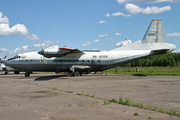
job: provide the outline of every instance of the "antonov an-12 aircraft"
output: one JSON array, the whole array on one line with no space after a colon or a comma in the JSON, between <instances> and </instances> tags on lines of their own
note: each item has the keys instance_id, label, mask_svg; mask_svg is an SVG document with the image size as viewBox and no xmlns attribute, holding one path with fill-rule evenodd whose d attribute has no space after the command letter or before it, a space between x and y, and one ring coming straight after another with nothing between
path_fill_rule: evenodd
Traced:
<instances>
[{"instance_id":1,"label":"antonov an-12 aircraft","mask_svg":"<svg viewBox=\"0 0 180 120\"><path fill-rule=\"evenodd\" d=\"M84 72L92 72L101 71L121 65L132 61L152 55L161 54L167 53L172 51L177 47L173 44L165 43L165 37L162 22L162 20L157 19L153 19L150 24L142 40L137 41L133 43L108 51L80 51L80 50L68 47L61 47L58 49L47 49L41 48L41 51L37 52L29 52L21 54L16 55L16 56L5 61L1 60L4 64L18 70L22 71L26 71L25 76L29 78L31 70L32 71L47 71L64 72L68 72L68 76L78 76L82 74Z\"/></svg>"}]
</instances>

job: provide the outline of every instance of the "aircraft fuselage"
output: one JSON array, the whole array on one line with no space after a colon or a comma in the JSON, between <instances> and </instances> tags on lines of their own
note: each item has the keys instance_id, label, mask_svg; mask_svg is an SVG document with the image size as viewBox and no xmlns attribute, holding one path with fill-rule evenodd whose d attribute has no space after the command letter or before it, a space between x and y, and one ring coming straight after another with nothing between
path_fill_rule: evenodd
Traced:
<instances>
[{"instance_id":1,"label":"aircraft fuselage","mask_svg":"<svg viewBox=\"0 0 180 120\"><path fill-rule=\"evenodd\" d=\"M127 63L136 59L142 58L147 56L151 54L151 50L139 50L133 51L135 50L130 50L128 51L117 51L97 52L84 52L83 54L79 53L75 53L69 54L63 57L57 57L47 58L40 55L36 52L30 52L18 55L17 58L7 61L6 65L10 66L17 69L27 71L58 71L69 72L71 67L73 66L75 70L86 72L87 70L88 72L95 71L100 71L108 69L122 64Z\"/></svg>"}]
</instances>

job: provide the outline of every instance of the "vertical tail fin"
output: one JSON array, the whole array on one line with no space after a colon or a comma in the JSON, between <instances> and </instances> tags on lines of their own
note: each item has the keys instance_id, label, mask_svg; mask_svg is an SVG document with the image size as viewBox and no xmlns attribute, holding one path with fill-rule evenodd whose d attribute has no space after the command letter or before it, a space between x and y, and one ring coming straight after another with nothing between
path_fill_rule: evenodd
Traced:
<instances>
[{"instance_id":1,"label":"vertical tail fin","mask_svg":"<svg viewBox=\"0 0 180 120\"><path fill-rule=\"evenodd\" d=\"M150 24L142 40L138 40L138 41L132 43L125 46L119 47L115 49L114 49L110 51L115 51L132 50L151 50L154 52L151 54L156 54L169 52L174 50L176 47L177 46L167 43L166 42L163 28L162 21L162 20L157 19L153 19Z\"/></svg>"},{"instance_id":2,"label":"vertical tail fin","mask_svg":"<svg viewBox=\"0 0 180 120\"><path fill-rule=\"evenodd\" d=\"M165 36L164 37L164 32L162 22L162 20L158 19L153 19L150 24L149 27L146 32L142 40L142 43L166 43Z\"/></svg>"}]
</instances>

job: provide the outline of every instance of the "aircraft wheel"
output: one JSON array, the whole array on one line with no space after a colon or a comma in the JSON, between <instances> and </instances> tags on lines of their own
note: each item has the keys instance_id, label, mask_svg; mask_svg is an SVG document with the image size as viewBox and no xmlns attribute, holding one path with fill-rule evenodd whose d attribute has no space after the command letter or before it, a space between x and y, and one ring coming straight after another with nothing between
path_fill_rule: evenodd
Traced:
<instances>
[{"instance_id":1,"label":"aircraft wheel","mask_svg":"<svg viewBox=\"0 0 180 120\"><path fill-rule=\"evenodd\" d=\"M74 74L74 76L79 76L81 74L77 71L75 71Z\"/></svg>"},{"instance_id":2,"label":"aircraft wheel","mask_svg":"<svg viewBox=\"0 0 180 120\"><path fill-rule=\"evenodd\" d=\"M5 74L9 74L10 73L6 71Z\"/></svg>"},{"instance_id":3,"label":"aircraft wheel","mask_svg":"<svg viewBox=\"0 0 180 120\"><path fill-rule=\"evenodd\" d=\"M19 71L14 71L14 74L19 74Z\"/></svg>"},{"instance_id":4,"label":"aircraft wheel","mask_svg":"<svg viewBox=\"0 0 180 120\"><path fill-rule=\"evenodd\" d=\"M70 77L74 74L72 72L68 72L67 75L68 76Z\"/></svg>"},{"instance_id":5,"label":"aircraft wheel","mask_svg":"<svg viewBox=\"0 0 180 120\"><path fill-rule=\"evenodd\" d=\"M29 77L30 75L29 71L28 73L27 71L25 74L25 77Z\"/></svg>"}]
</instances>

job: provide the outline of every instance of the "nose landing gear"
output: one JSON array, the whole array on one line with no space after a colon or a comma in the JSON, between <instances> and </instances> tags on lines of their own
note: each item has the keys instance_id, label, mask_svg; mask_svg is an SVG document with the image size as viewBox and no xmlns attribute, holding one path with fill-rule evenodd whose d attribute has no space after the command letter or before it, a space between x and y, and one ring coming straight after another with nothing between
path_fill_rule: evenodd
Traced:
<instances>
[{"instance_id":1,"label":"nose landing gear","mask_svg":"<svg viewBox=\"0 0 180 120\"><path fill-rule=\"evenodd\" d=\"M29 77L30 75L30 71L26 71L25 76L25 77Z\"/></svg>"}]
</instances>

